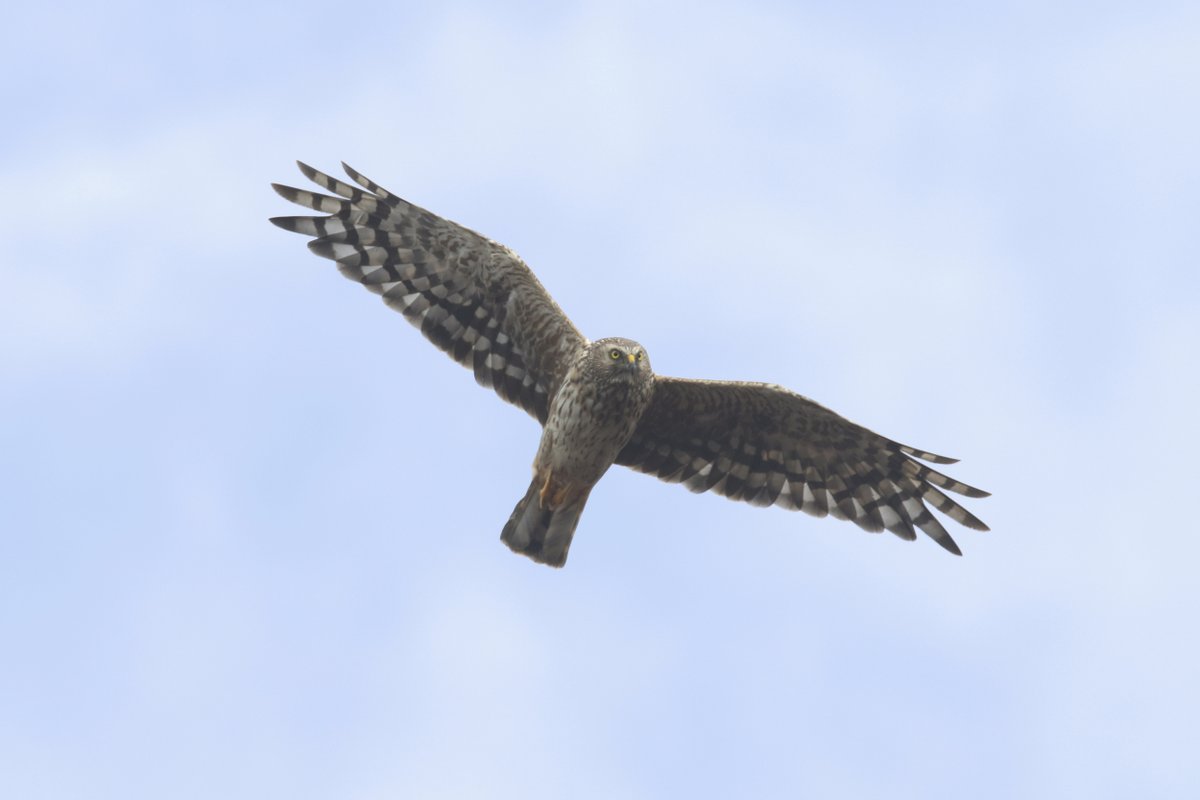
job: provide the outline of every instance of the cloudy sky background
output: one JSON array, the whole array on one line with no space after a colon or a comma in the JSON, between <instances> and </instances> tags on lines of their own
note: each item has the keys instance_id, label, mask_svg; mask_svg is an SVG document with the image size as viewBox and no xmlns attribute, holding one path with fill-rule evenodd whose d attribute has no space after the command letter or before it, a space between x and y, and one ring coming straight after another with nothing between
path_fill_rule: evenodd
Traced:
<instances>
[{"instance_id":1,"label":"cloudy sky background","mask_svg":"<svg viewBox=\"0 0 1200 800\"><path fill-rule=\"evenodd\" d=\"M10 8L0 98L10 114L0 133L0 413L0 796L16 798L773 797L1181 797L1198 786L1195 481L1200 395L1200 14L1192 3L1042 3L644 4L607 1L563 4L211 4L179 11L141 2ZM291 211L267 183L301 183L293 158L333 171L342 158L397 193L514 247L587 335L637 337L663 374L777 381L896 439L965 459L949 472L996 495L970 504L994 532L953 531L966 557L834 522L697 495L618 468L595 490L563 572L512 556L496 538L527 482L538 426L484 390L401 319L265 219Z\"/></svg>"}]
</instances>

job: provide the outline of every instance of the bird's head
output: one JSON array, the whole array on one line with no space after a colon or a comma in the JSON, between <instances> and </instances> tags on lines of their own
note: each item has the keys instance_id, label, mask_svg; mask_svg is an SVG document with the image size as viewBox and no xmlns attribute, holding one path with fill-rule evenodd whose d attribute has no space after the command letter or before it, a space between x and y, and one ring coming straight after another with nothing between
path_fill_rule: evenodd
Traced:
<instances>
[{"instance_id":1,"label":"bird's head","mask_svg":"<svg viewBox=\"0 0 1200 800\"><path fill-rule=\"evenodd\" d=\"M643 347L632 340L614 337L597 340L591 344L591 354L593 361L593 366L610 374L614 371L624 375L650 375L649 360Z\"/></svg>"}]
</instances>

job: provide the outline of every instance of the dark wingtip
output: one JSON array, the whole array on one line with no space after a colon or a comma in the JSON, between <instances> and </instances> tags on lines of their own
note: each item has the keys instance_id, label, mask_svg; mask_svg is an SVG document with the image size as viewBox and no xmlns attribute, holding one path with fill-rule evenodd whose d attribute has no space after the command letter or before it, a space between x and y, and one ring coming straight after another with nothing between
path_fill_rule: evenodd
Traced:
<instances>
[{"instance_id":1,"label":"dark wingtip","mask_svg":"<svg viewBox=\"0 0 1200 800\"><path fill-rule=\"evenodd\" d=\"M308 249L316 255L336 260L333 246L327 239L321 238L310 240L307 244Z\"/></svg>"},{"instance_id":2,"label":"dark wingtip","mask_svg":"<svg viewBox=\"0 0 1200 800\"><path fill-rule=\"evenodd\" d=\"M945 536L947 537L935 539L935 541L947 551L956 556L962 556L963 554L957 543L949 536Z\"/></svg>"},{"instance_id":3,"label":"dark wingtip","mask_svg":"<svg viewBox=\"0 0 1200 800\"><path fill-rule=\"evenodd\" d=\"M276 193L288 200L294 202L300 191L293 187L278 183L271 183L271 186Z\"/></svg>"},{"instance_id":4,"label":"dark wingtip","mask_svg":"<svg viewBox=\"0 0 1200 800\"><path fill-rule=\"evenodd\" d=\"M290 221L292 217L281 217L270 217L268 221L284 230L293 230Z\"/></svg>"},{"instance_id":5,"label":"dark wingtip","mask_svg":"<svg viewBox=\"0 0 1200 800\"><path fill-rule=\"evenodd\" d=\"M946 465L958 463L959 459L941 455L922 450L890 439L892 445L893 445L910 457L936 464Z\"/></svg>"}]
</instances>

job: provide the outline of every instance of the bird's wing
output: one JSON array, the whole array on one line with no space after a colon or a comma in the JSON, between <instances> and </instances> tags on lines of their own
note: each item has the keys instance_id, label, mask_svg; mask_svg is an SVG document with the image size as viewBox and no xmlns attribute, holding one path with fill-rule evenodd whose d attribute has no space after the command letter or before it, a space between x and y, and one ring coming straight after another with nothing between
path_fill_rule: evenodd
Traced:
<instances>
[{"instance_id":1,"label":"bird's wing","mask_svg":"<svg viewBox=\"0 0 1200 800\"><path fill-rule=\"evenodd\" d=\"M987 531L987 526L940 490L944 489L971 497L986 497L988 493L958 482L916 461L949 464L956 460L907 447L853 423L809 399L778 386L756 383L698 381L659 377L651 404L615 462L687 487L696 492L712 490L733 499L760 505L773 505L850 520L869 532L888 530L911 541L919 528L951 553L962 553L926 504L967 527Z\"/></svg>"},{"instance_id":2,"label":"bird's wing","mask_svg":"<svg viewBox=\"0 0 1200 800\"><path fill-rule=\"evenodd\" d=\"M308 247L316 254L334 260L343 274L382 296L386 304L399 311L431 341L457 361L473 370L477 381L544 422L551 396L568 369L570 357L585 341L523 261L508 248L401 199L343 164L355 187L300 163L301 172L331 195L274 184L275 190L288 200L326 215L271 218L280 228L314 237Z\"/></svg>"}]
</instances>

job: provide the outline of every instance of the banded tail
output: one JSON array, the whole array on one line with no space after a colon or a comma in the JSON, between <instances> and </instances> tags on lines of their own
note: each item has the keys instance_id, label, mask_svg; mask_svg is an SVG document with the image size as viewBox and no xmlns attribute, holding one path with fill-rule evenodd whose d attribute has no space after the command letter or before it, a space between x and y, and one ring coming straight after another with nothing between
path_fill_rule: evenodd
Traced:
<instances>
[{"instance_id":1,"label":"banded tail","mask_svg":"<svg viewBox=\"0 0 1200 800\"><path fill-rule=\"evenodd\" d=\"M581 492L559 492L547 491L549 485L535 476L525 496L518 502L502 532L501 539L510 549L535 561L554 567L562 567L566 562L569 546L590 492L590 487Z\"/></svg>"}]
</instances>

